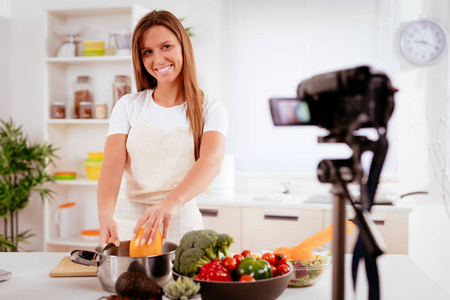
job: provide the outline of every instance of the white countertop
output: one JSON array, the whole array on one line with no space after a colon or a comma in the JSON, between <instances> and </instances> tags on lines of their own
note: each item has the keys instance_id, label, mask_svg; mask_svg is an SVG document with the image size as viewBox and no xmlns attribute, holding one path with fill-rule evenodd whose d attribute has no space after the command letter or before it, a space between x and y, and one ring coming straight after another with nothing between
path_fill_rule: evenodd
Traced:
<instances>
[{"instance_id":1,"label":"white countertop","mask_svg":"<svg viewBox=\"0 0 450 300\"><path fill-rule=\"evenodd\" d=\"M50 278L49 273L59 262L67 253L21 252L23 253L0 253L0 269L4 269L12 272L12 279L0 283L0 294L2 299L12 299L16 300L27 299L71 299L96 300L103 296L109 296L108 292L103 291L97 277L82 277ZM404 299L413 300L434 299L439 300L450 299L448 294L405 255L383 255L378 260L378 267L381 280L381 300L395 300ZM321 280L312 287L302 288L287 288L284 293L280 296L279 300L310 299L331 299L331 292L332 273L331 267L323 276ZM350 269L351 255L346 255L346 287L345 294L347 299L367 299L367 286L363 266L360 267L356 296L353 297Z\"/></svg>"},{"instance_id":2,"label":"white countertop","mask_svg":"<svg viewBox=\"0 0 450 300\"><path fill-rule=\"evenodd\" d=\"M255 207L289 209L314 209L333 210L332 195L330 194L289 194L285 195L279 194L266 194L248 193L220 194L206 191L195 198L198 205L242 207ZM395 205L375 205L372 207L373 211L384 212L412 212L411 208L398 203ZM314 198L321 198L325 199L323 202L319 201L309 201ZM352 210L352 206L348 203L347 207ZM329 202L325 198L330 198Z\"/></svg>"}]
</instances>

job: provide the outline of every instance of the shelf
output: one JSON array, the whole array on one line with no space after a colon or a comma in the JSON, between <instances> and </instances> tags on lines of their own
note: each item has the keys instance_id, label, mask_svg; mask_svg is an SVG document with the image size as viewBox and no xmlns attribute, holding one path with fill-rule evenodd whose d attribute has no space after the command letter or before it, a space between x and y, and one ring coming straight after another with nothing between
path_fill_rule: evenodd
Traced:
<instances>
[{"instance_id":1,"label":"shelf","mask_svg":"<svg viewBox=\"0 0 450 300\"><path fill-rule=\"evenodd\" d=\"M85 177L80 177L79 179L71 180L57 180L56 179L55 184L63 185L80 186L97 186L98 182L99 181L91 180L90 180Z\"/></svg>"},{"instance_id":2,"label":"shelf","mask_svg":"<svg viewBox=\"0 0 450 300\"><path fill-rule=\"evenodd\" d=\"M49 124L109 124L109 119L48 119L47 122Z\"/></svg>"},{"instance_id":3,"label":"shelf","mask_svg":"<svg viewBox=\"0 0 450 300\"><path fill-rule=\"evenodd\" d=\"M77 9L55 10L49 10L48 13L66 18L71 18L91 16L107 16L121 14L132 14L132 6L118 6L116 7L101 7L93 8Z\"/></svg>"},{"instance_id":4,"label":"shelf","mask_svg":"<svg viewBox=\"0 0 450 300\"><path fill-rule=\"evenodd\" d=\"M92 62L131 62L132 59L131 56L81 56L77 57L70 57L66 58L62 57L50 57L46 59L46 62L50 63L71 64L81 63Z\"/></svg>"},{"instance_id":5,"label":"shelf","mask_svg":"<svg viewBox=\"0 0 450 300\"><path fill-rule=\"evenodd\" d=\"M54 245L70 246L87 247L92 247L94 248L98 246L99 242L99 241L92 240L92 241L84 239L85 238L79 237L73 237L75 238L65 239L54 238L47 240L47 244Z\"/></svg>"}]
</instances>

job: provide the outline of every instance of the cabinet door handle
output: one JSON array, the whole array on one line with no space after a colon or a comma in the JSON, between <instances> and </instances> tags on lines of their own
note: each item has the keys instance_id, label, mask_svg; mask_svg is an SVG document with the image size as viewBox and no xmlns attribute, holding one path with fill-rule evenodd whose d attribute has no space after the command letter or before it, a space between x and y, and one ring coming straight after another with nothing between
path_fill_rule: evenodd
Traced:
<instances>
[{"instance_id":1,"label":"cabinet door handle","mask_svg":"<svg viewBox=\"0 0 450 300\"><path fill-rule=\"evenodd\" d=\"M381 220L373 219L374 224L377 225L383 226L385 224L385 220L379 219ZM350 219L350 221L351 221L355 224L357 224L355 220L356 219Z\"/></svg>"},{"instance_id":2,"label":"cabinet door handle","mask_svg":"<svg viewBox=\"0 0 450 300\"><path fill-rule=\"evenodd\" d=\"M217 217L218 215L219 210L217 209L199 209L201 214L202 214L203 217Z\"/></svg>"},{"instance_id":3,"label":"cabinet door handle","mask_svg":"<svg viewBox=\"0 0 450 300\"><path fill-rule=\"evenodd\" d=\"M265 220L274 220L293 221L298 221L299 217L299 216L295 214L291 214L272 212L265 212L264 217Z\"/></svg>"}]
</instances>

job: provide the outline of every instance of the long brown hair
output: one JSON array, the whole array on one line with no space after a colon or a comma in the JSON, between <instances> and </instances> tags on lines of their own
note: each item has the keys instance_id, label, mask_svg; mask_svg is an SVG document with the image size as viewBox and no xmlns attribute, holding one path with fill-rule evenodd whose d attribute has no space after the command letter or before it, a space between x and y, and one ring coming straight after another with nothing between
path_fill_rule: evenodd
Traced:
<instances>
[{"instance_id":1,"label":"long brown hair","mask_svg":"<svg viewBox=\"0 0 450 300\"><path fill-rule=\"evenodd\" d=\"M193 135L194 142L195 158L197 160L200 154L200 147L203 130L203 111L202 107L203 103L204 95L198 84L195 60L193 49L190 39L185 29L177 17L168 11L160 10L161 11L154 10L146 15L139 21L134 30L132 38L132 52L134 72L136 83L137 91L142 91L146 89L154 89L157 85L157 80L147 72L142 61L140 47L142 43L141 37L144 32L151 27L157 25L162 25L174 33L181 45L183 59L181 92L186 102L186 113L190 123L190 128Z\"/></svg>"}]
</instances>

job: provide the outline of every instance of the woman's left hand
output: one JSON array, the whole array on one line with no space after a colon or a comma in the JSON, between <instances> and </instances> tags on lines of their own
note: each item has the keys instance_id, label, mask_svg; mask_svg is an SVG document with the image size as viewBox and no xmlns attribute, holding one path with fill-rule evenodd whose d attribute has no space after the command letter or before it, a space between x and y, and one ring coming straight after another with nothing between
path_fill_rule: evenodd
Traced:
<instances>
[{"instance_id":1,"label":"woman's left hand","mask_svg":"<svg viewBox=\"0 0 450 300\"><path fill-rule=\"evenodd\" d=\"M163 245L167 237L168 230L170 223L172 219L180 210L181 206L181 202L171 198L169 196L159 203L148 208L145 212L140 218L137 222L135 227L133 231L132 240L139 234L140 228L145 226L144 232L140 241L136 240L136 243L140 243L143 246L146 242L149 246L155 238L158 231L162 223L163 225L164 223L162 236L163 240Z\"/></svg>"}]
</instances>

